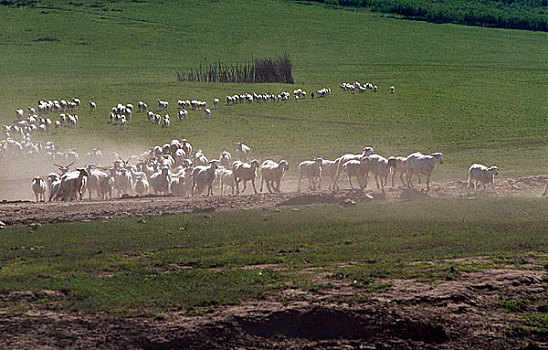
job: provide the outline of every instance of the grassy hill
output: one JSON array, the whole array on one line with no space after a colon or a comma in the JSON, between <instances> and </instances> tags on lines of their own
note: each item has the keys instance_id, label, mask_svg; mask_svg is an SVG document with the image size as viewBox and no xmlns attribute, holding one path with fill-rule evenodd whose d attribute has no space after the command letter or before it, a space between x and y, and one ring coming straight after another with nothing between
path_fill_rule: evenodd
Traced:
<instances>
[{"instance_id":1,"label":"grassy hill","mask_svg":"<svg viewBox=\"0 0 548 350\"><path fill-rule=\"evenodd\" d=\"M370 144L382 155L406 155L415 151L444 153L446 161L439 171L439 178L453 179L465 177L467 167L474 161L499 165L503 176L546 172L548 90L547 33L483 28L405 21L380 17L367 11L334 9L285 1L169 1L159 2L133 1L81 3L44 0L29 6L2 6L0 17L4 28L0 34L0 122L11 122L16 108L34 105L39 100L79 97L85 105L91 99L98 103L98 111L91 116L87 108L80 108L81 125L75 130L64 129L57 135L42 136L65 147L76 146L81 153L94 146L112 145L122 155L184 136L211 158L224 149L234 151L236 141L245 140L253 149L256 157L281 156L295 162L317 155L332 158ZM144 99L151 107L158 98L167 99L173 106L177 99L200 99L208 101L234 93L291 91L296 87L311 91L324 87L334 89L327 99L303 100L298 103L225 106L223 102L208 121L196 111L183 123L173 122L169 131L148 123L146 117L136 114L124 132L107 123L108 110L117 103L134 103ZM252 57L272 57L289 52L293 65L294 85L270 84L265 85L185 83L176 81L176 73L209 62L241 63ZM340 91L337 84L357 81L378 84L379 92L354 95ZM396 86L396 94L390 95L387 88Z\"/></svg>"}]
</instances>

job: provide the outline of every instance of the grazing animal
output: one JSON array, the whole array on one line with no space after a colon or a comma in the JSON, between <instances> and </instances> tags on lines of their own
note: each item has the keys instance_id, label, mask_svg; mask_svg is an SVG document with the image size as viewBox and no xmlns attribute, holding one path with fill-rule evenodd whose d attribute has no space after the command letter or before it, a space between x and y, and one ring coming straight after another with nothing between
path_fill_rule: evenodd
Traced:
<instances>
[{"instance_id":1,"label":"grazing animal","mask_svg":"<svg viewBox=\"0 0 548 350\"><path fill-rule=\"evenodd\" d=\"M137 176L134 183L134 188L137 195L141 196L149 194L149 188L150 186L148 181L146 177L141 176Z\"/></svg>"},{"instance_id":2,"label":"grazing animal","mask_svg":"<svg viewBox=\"0 0 548 350\"><path fill-rule=\"evenodd\" d=\"M110 176L104 172L100 170L94 169L94 166L88 165L86 169L88 173L87 189L89 194L89 200L93 199L92 198L92 191L96 191L98 197L101 196L101 182L106 180Z\"/></svg>"},{"instance_id":3,"label":"grazing animal","mask_svg":"<svg viewBox=\"0 0 548 350\"><path fill-rule=\"evenodd\" d=\"M351 160L345 163L343 166L344 169L347 173L351 189L354 189L351 179L352 177L356 177L361 191L367 186L367 175L369 171L370 167L370 161L368 157L363 157L358 160Z\"/></svg>"},{"instance_id":4,"label":"grazing animal","mask_svg":"<svg viewBox=\"0 0 548 350\"><path fill-rule=\"evenodd\" d=\"M256 189L255 183L255 179L257 175L257 169L259 166L258 160L254 159L249 163L244 163L240 161L235 161L232 165L232 170L234 177L236 188L236 194L240 194L239 187L239 182L243 180L244 187L242 193L246 190L246 185L247 181L251 181L255 194L258 193Z\"/></svg>"},{"instance_id":5,"label":"grazing animal","mask_svg":"<svg viewBox=\"0 0 548 350\"><path fill-rule=\"evenodd\" d=\"M201 193L206 186L208 190L206 196L213 195L213 182L215 179L215 175L217 167L217 161L210 161L208 166L197 166L193 169L191 178L192 182L191 189L192 187L192 196L194 196Z\"/></svg>"},{"instance_id":6,"label":"grazing animal","mask_svg":"<svg viewBox=\"0 0 548 350\"><path fill-rule=\"evenodd\" d=\"M32 189L36 198L36 201L45 201L45 194L47 187L47 185L45 181L40 177L35 177L32 181Z\"/></svg>"},{"instance_id":7,"label":"grazing animal","mask_svg":"<svg viewBox=\"0 0 548 350\"><path fill-rule=\"evenodd\" d=\"M234 195L235 191L235 185L234 176L232 170L226 169L218 169L221 171L220 176L220 185L221 197L222 195L223 197L226 186L230 186L232 190L232 195Z\"/></svg>"},{"instance_id":8,"label":"grazing animal","mask_svg":"<svg viewBox=\"0 0 548 350\"><path fill-rule=\"evenodd\" d=\"M299 164L299 172L298 193L301 189L301 181L302 177L308 178L309 183L309 187L311 191L315 191L317 188L321 190L321 179L323 159L321 158L316 158L311 161L304 161ZM316 187L316 181L318 182L318 186Z\"/></svg>"},{"instance_id":9,"label":"grazing animal","mask_svg":"<svg viewBox=\"0 0 548 350\"><path fill-rule=\"evenodd\" d=\"M150 176L150 184L156 195L160 192L160 193L169 194L169 187L171 180L168 167L161 167L159 171Z\"/></svg>"},{"instance_id":10,"label":"grazing animal","mask_svg":"<svg viewBox=\"0 0 548 350\"><path fill-rule=\"evenodd\" d=\"M427 176L426 185L427 183L427 192L429 189L430 177L434 169L436 163L443 164L442 153L434 153L430 155L424 155L419 152L411 154L406 158L406 176L407 184L408 188L414 187L412 181L412 176L414 173L419 174L423 174Z\"/></svg>"},{"instance_id":11,"label":"grazing animal","mask_svg":"<svg viewBox=\"0 0 548 350\"><path fill-rule=\"evenodd\" d=\"M351 160L359 160L364 157L371 155L374 153L373 147L366 147L362 150L362 154L346 154L336 159L335 161L337 164L337 170L331 188L334 190L339 189L339 186L337 185L337 181L339 177L343 170L343 167L345 163Z\"/></svg>"},{"instance_id":12,"label":"grazing animal","mask_svg":"<svg viewBox=\"0 0 548 350\"><path fill-rule=\"evenodd\" d=\"M250 152L251 152L250 148L242 142L238 142L237 145L236 155L242 163L248 160L250 156Z\"/></svg>"},{"instance_id":13,"label":"grazing animal","mask_svg":"<svg viewBox=\"0 0 548 350\"><path fill-rule=\"evenodd\" d=\"M404 178L404 174L406 174L406 158L404 157L389 157L388 161L388 165L390 168L392 176L392 187L394 187L394 178L396 173L400 173L400 179L405 187L406 183Z\"/></svg>"},{"instance_id":14,"label":"grazing animal","mask_svg":"<svg viewBox=\"0 0 548 350\"><path fill-rule=\"evenodd\" d=\"M485 183L489 182L497 195L498 193L494 185L494 176L498 174L498 167L494 166L487 168L486 166L479 164L472 164L469 169L469 176L467 182L467 188L469 188L473 181L474 184L474 195L477 192L478 182L482 182L484 189L486 189Z\"/></svg>"},{"instance_id":15,"label":"grazing animal","mask_svg":"<svg viewBox=\"0 0 548 350\"><path fill-rule=\"evenodd\" d=\"M322 169L322 177L325 177L329 178L330 182L329 187L330 190L333 189L332 186L333 182L334 182L337 170L338 164L336 161L328 160L323 160Z\"/></svg>"},{"instance_id":16,"label":"grazing animal","mask_svg":"<svg viewBox=\"0 0 548 350\"><path fill-rule=\"evenodd\" d=\"M220 154L220 158L219 161L220 165L228 169L229 167L230 162L232 158L230 153L226 151L224 151Z\"/></svg>"},{"instance_id":17,"label":"grazing animal","mask_svg":"<svg viewBox=\"0 0 548 350\"><path fill-rule=\"evenodd\" d=\"M388 160L385 158L377 154L369 155L369 163L370 171L375 175L375 179L377 187L377 189L381 188L384 193L384 187L387 182L387 178L390 172L390 168L388 164ZM379 187L378 177L380 177L381 186Z\"/></svg>"},{"instance_id":18,"label":"grazing animal","mask_svg":"<svg viewBox=\"0 0 548 350\"><path fill-rule=\"evenodd\" d=\"M283 160L278 163L271 160L265 160L261 165L261 175L262 175L260 191L261 193L263 190L263 185L266 181L266 187L271 194L273 191L280 192L280 183L285 173L285 172L289 170L289 165L287 161Z\"/></svg>"},{"instance_id":19,"label":"grazing animal","mask_svg":"<svg viewBox=\"0 0 548 350\"><path fill-rule=\"evenodd\" d=\"M61 176L60 181L60 186L56 194L54 199L61 198L63 201L80 199L81 200L86 186L87 178L89 175L86 169L82 168L76 168L76 171L67 173Z\"/></svg>"},{"instance_id":20,"label":"grazing animal","mask_svg":"<svg viewBox=\"0 0 548 350\"><path fill-rule=\"evenodd\" d=\"M156 101L158 102L158 106L160 110L164 109L168 109L169 103L167 101L163 101L159 99Z\"/></svg>"}]
</instances>

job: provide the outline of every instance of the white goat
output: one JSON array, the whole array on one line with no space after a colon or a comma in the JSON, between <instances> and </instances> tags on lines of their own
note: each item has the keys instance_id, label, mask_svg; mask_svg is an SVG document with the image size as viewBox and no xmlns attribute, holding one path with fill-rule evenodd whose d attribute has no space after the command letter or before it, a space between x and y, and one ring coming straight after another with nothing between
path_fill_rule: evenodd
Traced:
<instances>
[{"instance_id":1,"label":"white goat","mask_svg":"<svg viewBox=\"0 0 548 350\"><path fill-rule=\"evenodd\" d=\"M248 160L249 160L251 150L250 149L247 145L243 144L243 142L238 142L237 145L236 155L242 163Z\"/></svg>"},{"instance_id":2,"label":"white goat","mask_svg":"<svg viewBox=\"0 0 548 350\"><path fill-rule=\"evenodd\" d=\"M232 195L234 195L235 186L235 182L234 177L232 170L226 169L219 169L221 170L220 177L220 187L221 197L222 195L223 197L226 186L230 186L232 190Z\"/></svg>"},{"instance_id":3,"label":"white goat","mask_svg":"<svg viewBox=\"0 0 548 350\"><path fill-rule=\"evenodd\" d=\"M494 176L498 174L498 167L494 166L487 168L486 166L479 164L472 164L469 169L469 175L467 183L467 188L469 188L473 180L474 183L474 195L477 192L478 182L480 182L483 184L483 188L486 189L485 185L488 181L491 185L496 194L499 194L494 185Z\"/></svg>"},{"instance_id":4,"label":"white goat","mask_svg":"<svg viewBox=\"0 0 548 350\"><path fill-rule=\"evenodd\" d=\"M371 172L375 175L375 179L377 187L377 189L381 188L384 193L384 187L387 183L387 178L390 172L390 168L388 164L388 160L385 158L377 154L369 155L369 167ZM378 177L380 177L381 186L379 188Z\"/></svg>"},{"instance_id":5,"label":"white goat","mask_svg":"<svg viewBox=\"0 0 548 350\"><path fill-rule=\"evenodd\" d=\"M128 169L122 168L118 170L116 166L113 168L109 168L110 173L112 178L114 179L113 188L118 191L118 197L120 197L124 194L129 194L133 192L134 188L134 182L131 173Z\"/></svg>"},{"instance_id":6,"label":"white goat","mask_svg":"<svg viewBox=\"0 0 548 350\"><path fill-rule=\"evenodd\" d=\"M146 177L141 176L137 176L135 179L134 188L137 195L141 196L149 194L149 188L150 186L148 181Z\"/></svg>"},{"instance_id":7,"label":"white goat","mask_svg":"<svg viewBox=\"0 0 548 350\"><path fill-rule=\"evenodd\" d=\"M24 110L20 108L19 107L16 111L15 115L18 120L22 120L24 117Z\"/></svg>"},{"instance_id":8,"label":"white goat","mask_svg":"<svg viewBox=\"0 0 548 350\"><path fill-rule=\"evenodd\" d=\"M166 194L169 194L169 187L171 180L168 167L162 167L159 171L153 174L150 178L150 184L156 195L159 192Z\"/></svg>"},{"instance_id":9,"label":"white goat","mask_svg":"<svg viewBox=\"0 0 548 350\"><path fill-rule=\"evenodd\" d=\"M336 161L328 160L323 160L322 167L322 177L326 177L329 178L330 182L329 189L332 189L332 185L335 179L338 164Z\"/></svg>"},{"instance_id":10,"label":"white goat","mask_svg":"<svg viewBox=\"0 0 548 350\"><path fill-rule=\"evenodd\" d=\"M208 166L209 162L209 160L203 154L201 150L197 150L199 151L193 151L192 154L192 160L193 164L197 166L199 165Z\"/></svg>"},{"instance_id":11,"label":"white goat","mask_svg":"<svg viewBox=\"0 0 548 350\"><path fill-rule=\"evenodd\" d=\"M288 161L282 160L279 164L271 160L265 160L261 165L261 175L262 175L260 191L261 193L263 190L263 185L266 181L266 187L271 194L273 191L280 192L280 183L285 173L289 168Z\"/></svg>"},{"instance_id":12,"label":"white goat","mask_svg":"<svg viewBox=\"0 0 548 350\"><path fill-rule=\"evenodd\" d=\"M239 182L243 180L244 187L242 193L246 190L246 185L247 181L251 181L255 194L258 193L256 189L255 183L255 179L257 175L257 169L259 166L258 160L254 159L249 163L244 163L240 161L235 161L232 165L232 170L234 177L236 188L236 194L240 194L239 187Z\"/></svg>"},{"instance_id":13,"label":"white goat","mask_svg":"<svg viewBox=\"0 0 548 350\"><path fill-rule=\"evenodd\" d=\"M114 182L113 178L109 176L105 177L107 178L100 178L99 189L99 193L101 197L102 200L108 199L112 199L113 182Z\"/></svg>"},{"instance_id":14,"label":"white goat","mask_svg":"<svg viewBox=\"0 0 548 350\"><path fill-rule=\"evenodd\" d=\"M181 150L182 148L187 156L188 156L192 154L192 150L193 150L191 145L186 139L182 139L181 142Z\"/></svg>"},{"instance_id":15,"label":"white goat","mask_svg":"<svg viewBox=\"0 0 548 350\"><path fill-rule=\"evenodd\" d=\"M188 111L185 109L178 111L178 120L181 121L184 119L186 119L188 115Z\"/></svg>"},{"instance_id":16,"label":"white goat","mask_svg":"<svg viewBox=\"0 0 548 350\"><path fill-rule=\"evenodd\" d=\"M160 110L164 109L168 109L169 103L167 101L163 101L159 99L156 101L158 102L158 106Z\"/></svg>"},{"instance_id":17,"label":"white goat","mask_svg":"<svg viewBox=\"0 0 548 350\"><path fill-rule=\"evenodd\" d=\"M173 195L182 197L186 197L187 195L187 189L185 176L185 172L182 172L171 180L170 186L170 190Z\"/></svg>"},{"instance_id":18,"label":"white goat","mask_svg":"<svg viewBox=\"0 0 548 350\"><path fill-rule=\"evenodd\" d=\"M58 194L61 182L60 178L52 182L50 189L49 201L51 202L53 200L57 200L58 198L57 194Z\"/></svg>"},{"instance_id":19,"label":"white goat","mask_svg":"<svg viewBox=\"0 0 548 350\"><path fill-rule=\"evenodd\" d=\"M392 176L392 187L394 187L394 177L396 173L400 173L400 179L402 182L404 186L406 186L406 182L404 178L404 174L406 173L406 158L404 157L389 157L388 162L388 166L390 167Z\"/></svg>"},{"instance_id":20,"label":"white goat","mask_svg":"<svg viewBox=\"0 0 548 350\"><path fill-rule=\"evenodd\" d=\"M47 185L45 181L40 177L35 177L32 181L32 189L36 198L36 201L45 201L45 194L47 187Z\"/></svg>"},{"instance_id":21,"label":"white goat","mask_svg":"<svg viewBox=\"0 0 548 350\"><path fill-rule=\"evenodd\" d=\"M338 179L343 170L343 167L345 163L351 160L359 160L364 157L368 156L374 153L374 149L371 147L366 147L362 150L362 154L346 154L336 159L335 161L337 164L337 169L331 188L334 190L340 188L337 184Z\"/></svg>"},{"instance_id":22,"label":"white goat","mask_svg":"<svg viewBox=\"0 0 548 350\"><path fill-rule=\"evenodd\" d=\"M50 193L51 193L51 189L53 182L58 181L60 177L58 174L54 173L50 173L47 178L46 183L47 181L47 188Z\"/></svg>"},{"instance_id":23,"label":"white goat","mask_svg":"<svg viewBox=\"0 0 548 350\"><path fill-rule=\"evenodd\" d=\"M197 166L193 169L191 178L192 182L191 188L192 196L194 196L201 193L206 186L207 188L207 196L213 195L213 188L212 184L215 179L215 172L217 168L217 161L210 161L208 166L202 166L204 165Z\"/></svg>"},{"instance_id":24,"label":"white goat","mask_svg":"<svg viewBox=\"0 0 548 350\"><path fill-rule=\"evenodd\" d=\"M144 101L139 101L138 104L138 112L145 112L147 111L147 107L146 103L142 102Z\"/></svg>"},{"instance_id":25,"label":"white goat","mask_svg":"<svg viewBox=\"0 0 548 350\"><path fill-rule=\"evenodd\" d=\"M223 151L220 155L220 162L219 160L220 165L228 169L231 159L231 154L227 151Z\"/></svg>"},{"instance_id":26,"label":"white goat","mask_svg":"<svg viewBox=\"0 0 548 350\"><path fill-rule=\"evenodd\" d=\"M351 180L352 177L356 177L361 191L367 186L367 176L369 169L370 165L368 157L363 157L359 160L350 160L346 162L343 166L344 170L347 172L348 177L351 188L354 189Z\"/></svg>"},{"instance_id":27,"label":"white goat","mask_svg":"<svg viewBox=\"0 0 548 350\"><path fill-rule=\"evenodd\" d=\"M302 177L308 178L310 190L315 192L316 188L316 179L318 182L318 189L321 189L321 178L323 159L321 158L317 158L312 161L304 161L299 164L299 172L298 193L301 189L301 181Z\"/></svg>"},{"instance_id":28,"label":"white goat","mask_svg":"<svg viewBox=\"0 0 548 350\"><path fill-rule=\"evenodd\" d=\"M170 123L170 116L166 114L166 116L165 114L162 120L162 127L166 128L169 127Z\"/></svg>"},{"instance_id":29,"label":"white goat","mask_svg":"<svg viewBox=\"0 0 548 350\"><path fill-rule=\"evenodd\" d=\"M86 178L88 177L88 173L86 169L80 168L76 168L76 171L67 173L60 177L60 186L56 194L54 199L58 198L60 197L63 201L70 200L82 199L83 193L85 189L86 183Z\"/></svg>"},{"instance_id":30,"label":"white goat","mask_svg":"<svg viewBox=\"0 0 548 350\"><path fill-rule=\"evenodd\" d=\"M100 170L94 169L93 165L89 165L86 169L88 173L87 187L89 195L89 200L93 199L92 198L92 191L96 191L98 198L101 194L101 190L100 186L101 182L110 177L104 172Z\"/></svg>"},{"instance_id":31,"label":"white goat","mask_svg":"<svg viewBox=\"0 0 548 350\"><path fill-rule=\"evenodd\" d=\"M430 155L424 155L419 152L408 155L406 159L407 170L406 172L407 184L408 188L414 187L412 183L412 177L413 173L422 174L427 175L426 185L427 183L427 192L429 189L430 177L435 167L435 164L438 163L443 164L442 153L434 153Z\"/></svg>"}]
</instances>

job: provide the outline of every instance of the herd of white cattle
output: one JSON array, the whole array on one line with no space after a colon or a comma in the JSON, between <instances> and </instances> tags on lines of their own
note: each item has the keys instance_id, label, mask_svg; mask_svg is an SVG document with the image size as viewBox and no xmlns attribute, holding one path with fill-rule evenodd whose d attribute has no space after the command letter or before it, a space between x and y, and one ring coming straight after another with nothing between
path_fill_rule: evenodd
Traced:
<instances>
[{"instance_id":1,"label":"herd of white cattle","mask_svg":"<svg viewBox=\"0 0 548 350\"><path fill-rule=\"evenodd\" d=\"M48 117L49 113L59 112L59 120L55 120L53 124L57 129L66 122L70 128L76 126L78 119L76 112L81 100L75 98L70 101L39 101L37 109L30 107L26 119L24 109L17 109L15 123L3 126L4 140L0 140L0 158L42 158L53 161L61 173L51 173L45 177L35 177L32 181L32 189L37 201L82 200L87 190L90 201L94 195L101 200L133 195L142 196L150 194L189 197L200 195L214 195L214 188L224 195L228 186L232 195L245 192L250 181L254 194L258 192L254 181L260 176L260 193L265 183L269 193L280 192L280 184L290 165L285 159L279 162L269 159L262 162L251 158L251 149L241 141L237 143L234 160L228 151L223 151L217 159L207 159L201 149L195 150L187 140L173 140L169 143L157 146L124 160L116 154L108 160L98 148L93 148L82 160L74 149L59 152L53 142L32 142L31 136L34 131L46 131L53 123ZM375 153L372 147L365 147L359 154L344 154L334 160L317 158L299 163L298 192L304 177L311 191L320 190L322 179L329 180L329 190L337 191L339 178L345 173L351 189L354 189L353 178L357 180L359 189L363 191L367 187L369 175L374 176L377 189L383 191L391 174L392 187L397 174L404 187L414 187L412 179L414 174L421 181L420 175L426 175L426 190L430 190L430 178L437 162L443 164L442 153L426 155L417 152L404 157L384 157ZM286 101L290 99L290 92L256 94L255 92L226 96L227 106L247 102ZM489 168L479 164L473 164L469 170L468 186L473 184L475 194L478 183L490 183L494 191L498 193L494 186L494 177L499 172L495 166ZM109 120L123 129L133 113L133 104L118 104L111 109ZM189 110L202 110L208 117L212 114L205 101L192 100L177 100L178 120L186 118ZM169 128L170 120L168 113L163 117L148 110L147 104L139 100L137 113L146 113L149 121ZM363 92L368 89L377 92L377 86L370 83L362 85L357 82L353 84L345 83L338 85L342 90ZM330 89L324 88L311 93L311 98L323 98L332 93ZM292 94L295 101L306 98L307 92L297 88ZM157 99L159 112L169 109L169 102ZM70 171L71 165L84 162L87 166ZM88 105L92 113L96 110L97 104L91 100ZM107 161L113 165L106 167L98 165ZM395 88L391 85L389 93L395 93ZM214 98L213 105L218 106L219 100ZM240 192L240 183L244 186Z\"/></svg>"}]
</instances>

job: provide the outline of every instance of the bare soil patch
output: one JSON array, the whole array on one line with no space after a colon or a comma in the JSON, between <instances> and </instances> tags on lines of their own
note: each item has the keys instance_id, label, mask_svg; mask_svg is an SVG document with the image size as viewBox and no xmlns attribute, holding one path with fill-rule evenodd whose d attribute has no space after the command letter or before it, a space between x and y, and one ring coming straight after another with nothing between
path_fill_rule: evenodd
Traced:
<instances>
[{"instance_id":1,"label":"bare soil patch","mask_svg":"<svg viewBox=\"0 0 548 350\"><path fill-rule=\"evenodd\" d=\"M470 273L463 273L458 280L423 283L412 280L389 279L391 287L387 292L367 294L363 300L353 302L350 297L362 294L359 288L340 281L334 281L332 288L314 292L303 290L286 290L266 300L247 302L241 305L220 308L214 312L195 317L179 311L157 313L153 315L122 318L103 314L85 314L58 310L55 303L43 302L44 298L57 301L69 297L57 292L48 291L11 293L0 298L0 343L11 349L111 349L115 348L138 349L384 349L392 348L405 349L542 349L548 346L545 334L535 331L525 334L519 329L521 315L503 312L494 305L501 298L526 298L532 307L539 302L548 300L547 272L538 270L493 269Z\"/></svg>"}]
</instances>

